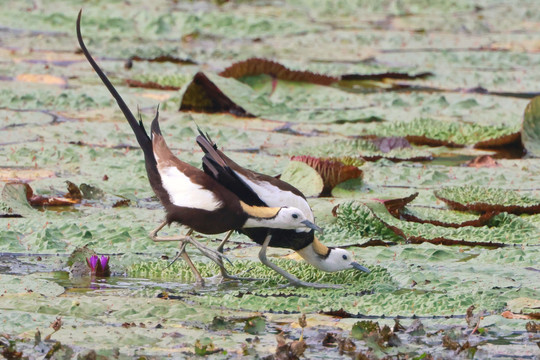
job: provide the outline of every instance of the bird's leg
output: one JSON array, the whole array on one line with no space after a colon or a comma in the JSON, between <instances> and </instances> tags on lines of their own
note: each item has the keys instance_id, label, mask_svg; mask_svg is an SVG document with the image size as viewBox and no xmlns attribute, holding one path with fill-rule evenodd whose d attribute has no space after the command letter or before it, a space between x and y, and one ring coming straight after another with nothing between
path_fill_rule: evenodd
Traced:
<instances>
[{"instance_id":1,"label":"bird's leg","mask_svg":"<svg viewBox=\"0 0 540 360\"><path fill-rule=\"evenodd\" d=\"M150 238L155 242L174 241L187 242L191 244L197 248L203 255L209 258L213 261L219 264L220 262L220 258L224 258L228 260L224 255L214 250L207 247L201 243L190 236L193 232L193 229L188 230L185 236L161 237L157 236L157 234L166 224L167 226L167 221L165 221L149 233Z\"/></svg>"},{"instance_id":2,"label":"bird's leg","mask_svg":"<svg viewBox=\"0 0 540 360\"><path fill-rule=\"evenodd\" d=\"M231 275L228 273L222 261L217 265L220 267L221 276L225 279L243 281L256 281L263 280L258 278L239 277ZM230 230L226 235L217 248L217 251L223 255L223 251L225 243L229 240L230 236L233 234L234 230Z\"/></svg>"},{"instance_id":3,"label":"bird's leg","mask_svg":"<svg viewBox=\"0 0 540 360\"><path fill-rule=\"evenodd\" d=\"M172 265L180 256L187 262L193 273L196 279L197 284L203 285L204 281L198 270L196 268L191 260L185 250L187 243L189 243L196 247L202 254L218 264L220 267L223 266L221 258L226 258L224 255L216 251L205 246L190 236L193 232L193 229L189 229L185 236L167 237L160 237L156 234L167 224L166 220L155 229L149 233L150 238L155 242L170 241L181 241L180 250L175 258L168 266Z\"/></svg>"},{"instance_id":4,"label":"bird's leg","mask_svg":"<svg viewBox=\"0 0 540 360\"><path fill-rule=\"evenodd\" d=\"M338 285L328 284L321 284L315 283L305 282L297 278L283 269L282 269L267 259L266 252L268 246L272 235L268 234L263 244L259 253L259 258L261 262L265 265L269 267L285 278L289 281L290 285L296 286L300 286L318 288L342 288Z\"/></svg>"},{"instance_id":5,"label":"bird's leg","mask_svg":"<svg viewBox=\"0 0 540 360\"><path fill-rule=\"evenodd\" d=\"M217 251L221 253L223 253L223 249L226 242L227 242L234 231L235 230L232 230L228 232L223 240L222 240L217 248Z\"/></svg>"},{"instance_id":6,"label":"bird's leg","mask_svg":"<svg viewBox=\"0 0 540 360\"><path fill-rule=\"evenodd\" d=\"M199 285L204 286L204 280L200 273L195 266L189 257L187 253L184 249L180 254L184 260L185 260L192 271L196 279L196 284Z\"/></svg>"},{"instance_id":7,"label":"bird's leg","mask_svg":"<svg viewBox=\"0 0 540 360\"><path fill-rule=\"evenodd\" d=\"M189 229L185 236L181 236L165 237L157 236L157 233L164 227L168 224L167 221L163 221L160 225L149 233L150 238L155 242L174 241L189 241L190 236L193 232L193 230Z\"/></svg>"},{"instance_id":8,"label":"bird's leg","mask_svg":"<svg viewBox=\"0 0 540 360\"><path fill-rule=\"evenodd\" d=\"M166 267L167 268L171 266L180 258L182 254L185 250L185 248L187 245L187 243L186 242L182 242L179 250L174 258Z\"/></svg>"}]
</instances>

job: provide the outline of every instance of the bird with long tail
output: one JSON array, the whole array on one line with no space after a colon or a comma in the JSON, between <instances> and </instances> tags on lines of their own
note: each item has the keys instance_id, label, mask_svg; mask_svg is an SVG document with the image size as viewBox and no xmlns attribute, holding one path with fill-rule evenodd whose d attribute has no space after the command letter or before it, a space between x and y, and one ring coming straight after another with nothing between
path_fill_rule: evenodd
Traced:
<instances>
[{"instance_id":1,"label":"bird with long tail","mask_svg":"<svg viewBox=\"0 0 540 360\"><path fill-rule=\"evenodd\" d=\"M310 230L321 230L299 209L294 207L280 206L273 207L248 205L235 194L203 171L177 158L168 147L159 127L159 114L158 110L151 126L151 136L148 135L141 121L137 120L105 74L97 64L85 46L81 33L82 9L77 18L77 36L79 44L86 58L111 94L131 127L144 154L147 175L152 189L165 209L166 219L148 235L154 241L181 241L180 253L191 269L198 283L204 284L204 280L184 250L188 242L194 246L204 255L220 265L223 274L227 275L222 263L222 254L201 244L190 235L195 231L204 234L218 234L233 230L241 230L245 228L274 228ZM190 230L183 236L161 237L157 234L163 227L174 222L187 226Z\"/></svg>"},{"instance_id":2,"label":"bird with long tail","mask_svg":"<svg viewBox=\"0 0 540 360\"><path fill-rule=\"evenodd\" d=\"M249 170L240 166L224 154L210 138L199 129L200 135L195 139L205 154L203 158L203 170L221 184L239 196L242 201L253 206L274 206L278 204L297 207L305 214L310 221L314 221L314 215L304 195L292 185L277 178ZM267 247L275 247L291 249L295 251L307 262L317 268L326 272L332 272L350 269L355 269L369 273L370 270L354 261L352 254L344 249L326 246L319 241L312 229L281 229L245 228L240 231L245 234L258 244L262 245L259 255L260 261L287 279L291 285L317 287L335 287L331 285L304 282L268 260L266 254ZM218 247L218 251L222 252L225 243L229 237L230 232Z\"/></svg>"}]
</instances>

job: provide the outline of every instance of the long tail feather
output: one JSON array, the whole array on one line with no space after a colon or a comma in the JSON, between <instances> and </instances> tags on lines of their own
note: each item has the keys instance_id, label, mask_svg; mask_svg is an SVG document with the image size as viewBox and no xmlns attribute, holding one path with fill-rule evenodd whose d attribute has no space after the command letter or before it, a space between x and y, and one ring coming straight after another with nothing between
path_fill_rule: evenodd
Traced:
<instances>
[{"instance_id":1,"label":"long tail feather","mask_svg":"<svg viewBox=\"0 0 540 360\"><path fill-rule=\"evenodd\" d=\"M81 26L82 8L78 15L76 28L78 41L83 53L88 61L116 101L118 105L131 127L136 136L137 140L143 151L147 157L153 158L151 140L142 125L142 121L138 122L133 114L108 78L97 64L89 52L83 40L81 32Z\"/></svg>"}]
</instances>

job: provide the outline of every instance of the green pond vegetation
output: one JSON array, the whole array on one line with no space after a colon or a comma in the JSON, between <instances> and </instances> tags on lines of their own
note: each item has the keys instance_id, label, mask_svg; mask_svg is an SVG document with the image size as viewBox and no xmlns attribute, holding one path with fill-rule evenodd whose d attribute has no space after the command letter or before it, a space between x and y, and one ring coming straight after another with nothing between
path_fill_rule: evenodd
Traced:
<instances>
[{"instance_id":1,"label":"green pond vegetation","mask_svg":"<svg viewBox=\"0 0 540 360\"><path fill-rule=\"evenodd\" d=\"M233 1L57 1L12 3L0 15L0 354L6 358L207 358L342 359L536 358L540 341L540 97L540 43L534 39L540 29L540 8L531 0L515 3L503 1L330 1L299 0L255 2ZM339 289L293 288L256 258L260 247L236 233L224 249L229 273L258 280L221 282L217 266L188 246L188 252L208 283L203 287L194 286L192 273L182 259L170 264L178 249L178 243L153 243L147 234L162 221L164 212L148 184L143 155L116 104L77 48L74 20L83 7L82 32L88 47L133 111L139 110L147 129L159 103L161 128L175 156L200 168L202 154L195 142L198 124L237 164L289 181L307 195L326 245L346 247L371 274L351 270L324 274L285 249L269 249L269 259L304 281L341 285ZM85 259L95 254L109 256L111 278L92 277ZM199 241L216 248L224 234L212 236L196 235ZM174 224L162 233L181 234L188 229Z\"/></svg>"}]
</instances>

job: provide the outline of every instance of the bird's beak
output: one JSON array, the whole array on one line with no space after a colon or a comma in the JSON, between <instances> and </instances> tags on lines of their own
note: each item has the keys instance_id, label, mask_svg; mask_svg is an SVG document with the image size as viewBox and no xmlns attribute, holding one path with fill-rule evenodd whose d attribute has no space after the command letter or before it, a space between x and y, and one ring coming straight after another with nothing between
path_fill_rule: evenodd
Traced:
<instances>
[{"instance_id":1,"label":"bird's beak","mask_svg":"<svg viewBox=\"0 0 540 360\"><path fill-rule=\"evenodd\" d=\"M352 267L357 270L364 271L362 272L370 273L371 271L367 268L363 266L356 262L351 262Z\"/></svg>"},{"instance_id":2,"label":"bird's beak","mask_svg":"<svg viewBox=\"0 0 540 360\"><path fill-rule=\"evenodd\" d=\"M323 231L322 229L312 222L308 220L305 220L300 223L304 224L307 228L308 227L314 230L322 233Z\"/></svg>"}]
</instances>

